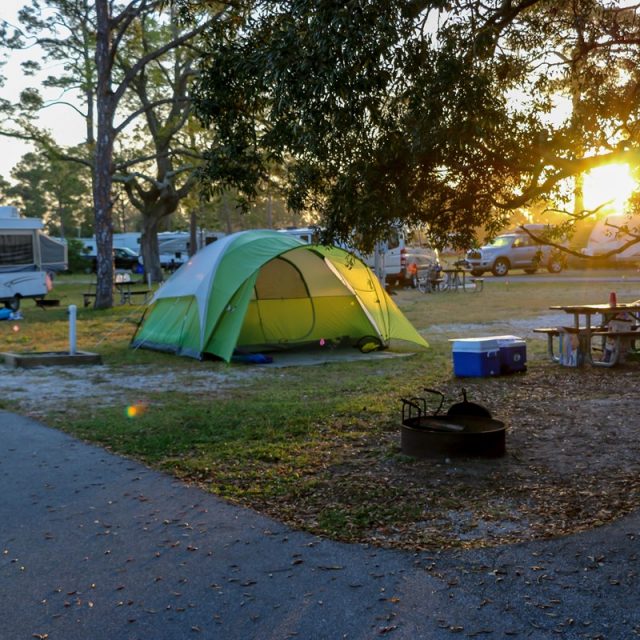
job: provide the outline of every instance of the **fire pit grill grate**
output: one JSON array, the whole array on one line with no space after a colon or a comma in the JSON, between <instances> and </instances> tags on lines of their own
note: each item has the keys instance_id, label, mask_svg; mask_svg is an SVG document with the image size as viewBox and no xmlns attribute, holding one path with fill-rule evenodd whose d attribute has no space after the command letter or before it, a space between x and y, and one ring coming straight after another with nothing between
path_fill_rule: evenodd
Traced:
<instances>
[{"instance_id":1,"label":"fire pit grill grate","mask_svg":"<svg viewBox=\"0 0 640 640\"><path fill-rule=\"evenodd\" d=\"M439 413L444 403L444 394L437 390L424 388L427 393L440 395L440 404L433 414L428 414L426 397L402 398L401 450L404 454L418 458L441 457L502 457L505 453L505 435L506 427L503 421L494 419L487 408L467 400L466 390L462 389L463 401L452 405L445 415Z\"/></svg>"}]
</instances>

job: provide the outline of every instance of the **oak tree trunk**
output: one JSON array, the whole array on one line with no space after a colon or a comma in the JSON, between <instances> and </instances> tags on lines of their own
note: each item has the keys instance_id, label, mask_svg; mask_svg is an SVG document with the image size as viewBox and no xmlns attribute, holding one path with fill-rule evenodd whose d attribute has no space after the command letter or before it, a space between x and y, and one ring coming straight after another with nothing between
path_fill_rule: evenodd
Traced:
<instances>
[{"instance_id":1,"label":"oak tree trunk","mask_svg":"<svg viewBox=\"0 0 640 640\"><path fill-rule=\"evenodd\" d=\"M158 241L158 226L161 219L152 214L143 212L142 221L143 229L140 243L146 280L155 283L162 282L164 276L160 265Z\"/></svg>"},{"instance_id":2,"label":"oak tree trunk","mask_svg":"<svg viewBox=\"0 0 640 640\"><path fill-rule=\"evenodd\" d=\"M110 9L108 0L96 0L96 19L97 25L95 59L97 74L97 134L94 165L95 169L93 189L97 262L97 279L95 309L105 309L113 306L113 246L112 203L111 197L112 185L112 156L114 141L113 121L115 104L111 84L111 72L112 68L111 51Z\"/></svg>"}]
</instances>

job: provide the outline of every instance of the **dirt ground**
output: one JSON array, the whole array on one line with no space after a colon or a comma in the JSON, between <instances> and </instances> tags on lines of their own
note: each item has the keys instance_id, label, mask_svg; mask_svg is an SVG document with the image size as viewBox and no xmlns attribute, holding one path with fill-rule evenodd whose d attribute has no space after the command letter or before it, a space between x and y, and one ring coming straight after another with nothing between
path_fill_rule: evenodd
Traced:
<instances>
[{"instance_id":1,"label":"dirt ground","mask_svg":"<svg viewBox=\"0 0 640 640\"><path fill-rule=\"evenodd\" d=\"M379 452L399 449L398 425L389 425L380 443L380 435L357 442L358 455L314 484L314 492L300 496L293 509L287 504L260 502L250 505L292 525L313 531L328 502L347 511L358 486L362 487L363 501L385 498L413 506L414 515L398 523L359 528L352 539L405 548L429 548L452 546L481 546L575 532L607 522L640 507L640 400L637 389L640 363L633 362L611 369L592 368L572 369L537 360L525 374L464 380L470 400L481 402L508 425L506 456L498 459L408 460L399 455L383 455ZM18 402L23 411L38 418L51 410L64 413L65 403L90 396L96 403L135 402L135 395L145 389L168 390L177 386L176 374L151 372L143 367L129 367L126 377L111 375L107 366L56 369L6 370L2 372L2 397ZM215 372L210 369L190 372L190 388L194 391L220 391L242 383L247 376L262 375L260 367L232 368ZM460 383L454 379L445 390L450 402L459 398ZM341 496L339 477L359 480L344 483L345 491Z\"/></svg>"},{"instance_id":2,"label":"dirt ground","mask_svg":"<svg viewBox=\"0 0 640 640\"><path fill-rule=\"evenodd\" d=\"M120 402L123 406L136 400L138 396L150 391L170 391L182 385L184 377L176 371L152 369L145 366L131 366L120 368L115 372L107 365L63 367L5 368L2 372L2 398L15 401L31 416L38 418L52 411L64 412L67 403L75 403L85 398L91 398L94 405L102 405ZM200 371L192 369L188 372L189 388L195 392L217 392L239 384L249 375L256 375L257 370L232 368L218 372L208 369Z\"/></svg>"},{"instance_id":3,"label":"dirt ground","mask_svg":"<svg viewBox=\"0 0 640 640\"><path fill-rule=\"evenodd\" d=\"M640 503L640 399L637 392L638 363L622 365L615 370L597 368L569 369L548 363L541 363L524 374L488 380L464 381L470 400L478 399L508 425L506 437L507 454L501 459L432 461L424 460L404 466L394 465L393 482L415 489L415 496L425 496L423 515L400 532L379 532L391 542L402 538L404 547L412 540L415 546L431 546L430 541L440 539L444 545L468 543L473 546L566 534L600 525L638 508ZM459 385L451 385L450 397L454 399Z\"/></svg>"}]
</instances>

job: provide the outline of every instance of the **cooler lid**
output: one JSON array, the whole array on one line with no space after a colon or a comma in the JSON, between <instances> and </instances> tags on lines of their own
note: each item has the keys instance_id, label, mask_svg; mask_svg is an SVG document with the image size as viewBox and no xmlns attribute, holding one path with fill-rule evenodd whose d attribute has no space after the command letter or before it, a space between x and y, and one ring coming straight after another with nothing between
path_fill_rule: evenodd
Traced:
<instances>
[{"instance_id":1,"label":"cooler lid","mask_svg":"<svg viewBox=\"0 0 640 640\"><path fill-rule=\"evenodd\" d=\"M485 337L483 338L473 338L453 339L449 340L454 344L452 348L454 352L473 352L477 353L482 352L499 351L499 343L494 337Z\"/></svg>"},{"instance_id":2,"label":"cooler lid","mask_svg":"<svg viewBox=\"0 0 640 640\"><path fill-rule=\"evenodd\" d=\"M500 347L504 347L517 345L517 346L526 344L526 340L521 337L510 335L505 335L501 336L491 336L491 338L497 340Z\"/></svg>"}]
</instances>

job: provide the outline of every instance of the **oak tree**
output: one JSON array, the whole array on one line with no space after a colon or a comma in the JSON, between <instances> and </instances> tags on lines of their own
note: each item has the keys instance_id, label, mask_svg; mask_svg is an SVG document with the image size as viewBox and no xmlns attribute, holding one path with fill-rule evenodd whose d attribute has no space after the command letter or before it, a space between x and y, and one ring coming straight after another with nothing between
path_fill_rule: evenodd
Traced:
<instances>
[{"instance_id":1,"label":"oak tree","mask_svg":"<svg viewBox=\"0 0 640 640\"><path fill-rule=\"evenodd\" d=\"M239 32L225 40L211 37L196 96L200 118L216 131L218 143L210 148L206 176L214 184L233 185L252 198L269 162L279 161L287 167L290 206L317 213L329 239L349 240L357 229L363 248L369 248L394 225L426 223L436 244L471 245L478 226L495 234L520 208L545 201L568 211L571 223L589 213L571 206L576 179L591 169L609 163L628 163L637 172L640 165L639 42L638 8L604 0L575 0L559 3L536 0L479 1L395 0L383 3L371 1L290 0L262 2Z\"/></svg>"}]
</instances>

